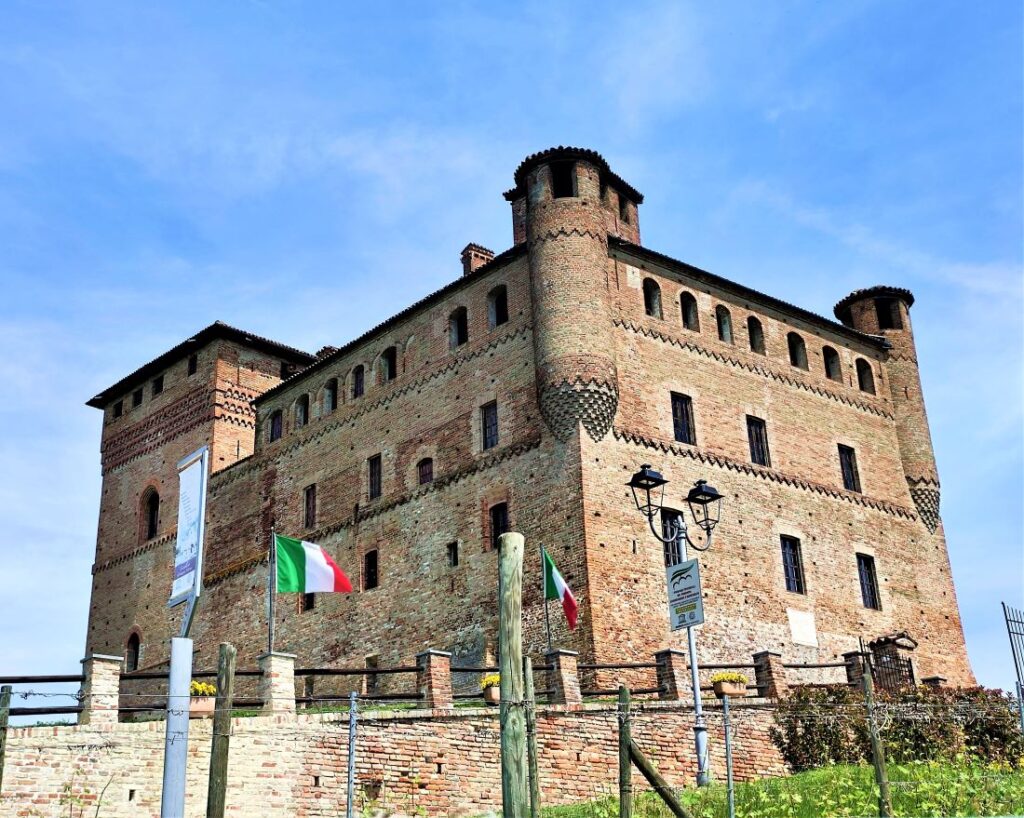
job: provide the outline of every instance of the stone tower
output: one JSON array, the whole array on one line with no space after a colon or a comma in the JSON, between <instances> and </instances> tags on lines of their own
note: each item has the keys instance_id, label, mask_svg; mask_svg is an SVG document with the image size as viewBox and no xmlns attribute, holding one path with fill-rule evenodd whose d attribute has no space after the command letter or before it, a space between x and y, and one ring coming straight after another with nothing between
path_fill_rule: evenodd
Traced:
<instances>
[{"instance_id":1,"label":"stone tower","mask_svg":"<svg viewBox=\"0 0 1024 818\"><path fill-rule=\"evenodd\" d=\"M638 206L643 196L613 173L604 159L594 151L559 146L525 158L515 173L516 187L504 195L512 204L515 242L527 244L535 314L534 344L537 363L540 410L549 428L559 440L567 440L581 423L592 440L601 440L611 427L617 408L619 391L611 324L608 240L610 234L639 244Z\"/></svg>"},{"instance_id":2,"label":"stone tower","mask_svg":"<svg viewBox=\"0 0 1024 818\"><path fill-rule=\"evenodd\" d=\"M933 534L939 526L940 487L921 384L916 350L909 311L914 302L914 296L906 289L883 286L854 291L835 306L835 315L845 324L865 333L883 336L891 347L885 365L896 418L896 428L902 462L910 494L926 527Z\"/></svg>"}]
</instances>

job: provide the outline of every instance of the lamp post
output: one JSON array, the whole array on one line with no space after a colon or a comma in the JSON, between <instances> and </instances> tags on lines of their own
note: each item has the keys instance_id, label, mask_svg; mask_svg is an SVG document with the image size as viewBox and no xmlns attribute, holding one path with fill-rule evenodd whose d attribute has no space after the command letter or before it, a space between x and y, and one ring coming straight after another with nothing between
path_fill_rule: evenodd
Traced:
<instances>
[{"instance_id":1,"label":"lamp post","mask_svg":"<svg viewBox=\"0 0 1024 818\"><path fill-rule=\"evenodd\" d=\"M688 493L687 500L694 523L706 533L703 545L689 538L684 514L664 507L664 487L669 481L645 463L628 483L638 510L646 516L652 533L662 543L675 545L676 549L671 556L681 562L687 560L687 545L702 553L710 547L714 528L719 523L722 494L703 480L698 480ZM697 784L702 787L709 783L707 732L702 706L695 632L693 626L687 626L688 652L695 714L694 733L698 765ZM671 515L662 516L662 533L657 532L653 519L664 511L673 511Z\"/></svg>"}]
</instances>

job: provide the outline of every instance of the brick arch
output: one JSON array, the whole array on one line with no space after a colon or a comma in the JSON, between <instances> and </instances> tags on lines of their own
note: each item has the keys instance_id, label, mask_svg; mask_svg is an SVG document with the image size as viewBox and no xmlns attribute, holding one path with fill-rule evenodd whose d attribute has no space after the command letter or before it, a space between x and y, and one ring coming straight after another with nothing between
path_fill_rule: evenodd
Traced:
<instances>
[{"instance_id":1,"label":"brick arch","mask_svg":"<svg viewBox=\"0 0 1024 818\"><path fill-rule=\"evenodd\" d=\"M136 624L131 627L124 642L123 655L123 664L125 672L131 672L139 669L142 665L142 648L144 643L141 628Z\"/></svg>"},{"instance_id":2,"label":"brick arch","mask_svg":"<svg viewBox=\"0 0 1024 818\"><path fill-rule=\"evenodd\" d=\"M160 481L152 477L144 486L140 493L138 502L137 533L139 542L145 542L159 535L162 495ZM150 498L155 495L157 501L155 525L150 526Z\"/></svg>"}]
</instances>

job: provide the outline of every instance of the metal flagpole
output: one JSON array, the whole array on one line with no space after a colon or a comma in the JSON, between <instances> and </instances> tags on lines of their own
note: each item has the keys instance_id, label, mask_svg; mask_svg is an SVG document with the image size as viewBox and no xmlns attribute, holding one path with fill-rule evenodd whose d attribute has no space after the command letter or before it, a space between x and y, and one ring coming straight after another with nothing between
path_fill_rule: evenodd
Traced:
<instances>
[{"instance_id":1,"label":"metal flagpole","mask_svg":"<svg viewBox=\"0 0 1024 818\"><path fill-rule=\"evenodd\" d=\"M551 629L546 588L547 566L544 547L541 544L541 573L542 595L544 610L548 652L553 651L552 644Z\"/></svg>"},{"instance_id":2,"label":"metal flagpole","mask_svg":"<svg viewBox=\"0 0 1024 818\"><path fill-rule=\"evenodd\" d=\"M268 597L269 601L268 610L268 654L273 654L274 650L275 611L276 581L276 534L273 528L271 534L270 549L268 563Z\"/></svg>"}]
</instances>

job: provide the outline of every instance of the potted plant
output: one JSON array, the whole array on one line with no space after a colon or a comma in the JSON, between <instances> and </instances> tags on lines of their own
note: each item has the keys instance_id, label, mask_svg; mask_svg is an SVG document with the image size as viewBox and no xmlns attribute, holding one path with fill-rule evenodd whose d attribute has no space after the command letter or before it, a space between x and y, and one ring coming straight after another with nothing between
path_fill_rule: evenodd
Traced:
<instances>
[{"instance_id":1,"label":"potted plant","mask_svg":"<svg viewBox=\"0 0 1024 818\"><path fill-rule=\"evenodd\" d=\"M190 693L189 718L204 718L213 716L215 709L215 702L216 688L214 684L193 680L190 686Z\"/></svg>"},{"instance_id":2,"label":"potted plant","mask_svg":"<svg viewBox=\"0 0 1024 818\"><path fill-rule=\"evenodd\" d=\"M748 678L744 674L734 671L723 671L715 674L710 678L713 686L715 695L720 699L726 696L737 697L742 697L747 695L747 690Z\"/></svg>"},{"instance_id":3,"label":"potted plant","mask_svg":"<svg viewBox=\"0 0 1024 818\"><path fill-rule=\"evenodd\" d=\"M485 702L491 705L497 705L500 701L500 675L495 673L485 675L481 681L481 686Z\"/></svg>"}]
</instances>

